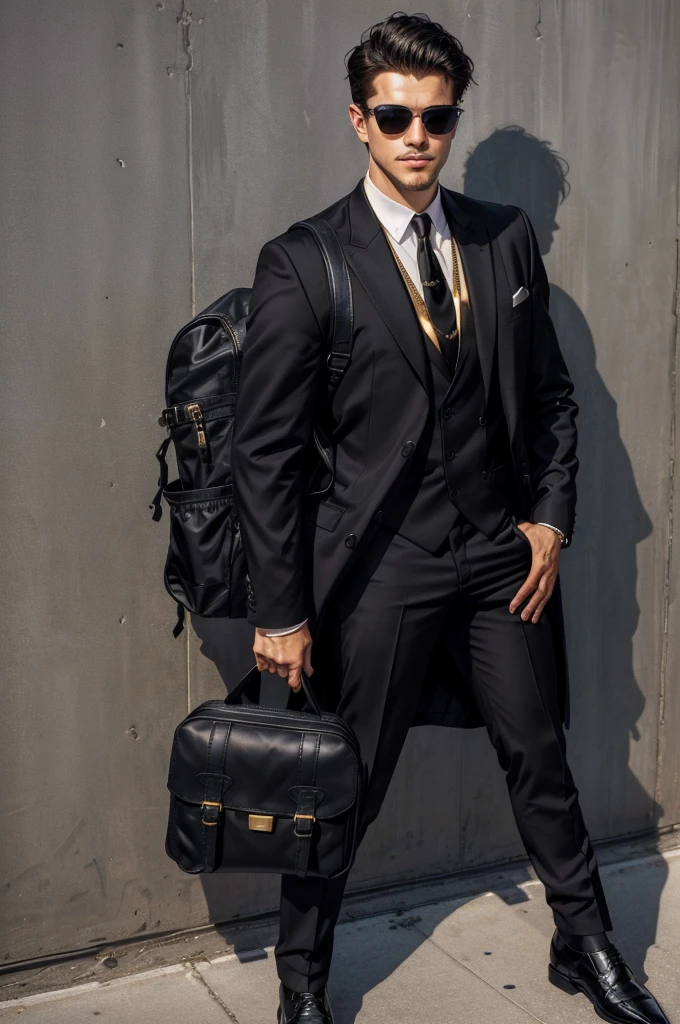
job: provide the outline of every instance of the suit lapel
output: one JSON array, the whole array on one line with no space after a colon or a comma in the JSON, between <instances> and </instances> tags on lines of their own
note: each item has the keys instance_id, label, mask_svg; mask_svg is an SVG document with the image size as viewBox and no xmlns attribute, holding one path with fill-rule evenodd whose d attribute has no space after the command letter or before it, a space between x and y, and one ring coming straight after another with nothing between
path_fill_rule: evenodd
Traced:
<instances>
[{"instance_id":1,"label":"suit lapel","mask_svg":"<svg viewBox=\"0 0 680 1024\"><path fill-rule=\"evenodd\" d=\"M441 191L443 208L460 252L470 303L469 309L463 304L461 331L462 339L471 338L470 325L474 330L484 383L485 395L488 400L496 341L497 300L494 269L489 234L485 224L477 217L470 216L457 199L455 193L442 186ZM468 315L472 317L472 325L466 324Z\"/></svg>"},{"instance_id":2,"label":"suit lapel","mask_svg":"<svg viewBox=\"0 0 680 1024\"><path fill-rule=\"evenodd\" d=\"M405 285L378 220L366 197L362 178L349 196L350 233L348 242L343 241L343 248L350 264L424 389L429 395L427 357L422 330Z\"/></svg>"}]
</instances>

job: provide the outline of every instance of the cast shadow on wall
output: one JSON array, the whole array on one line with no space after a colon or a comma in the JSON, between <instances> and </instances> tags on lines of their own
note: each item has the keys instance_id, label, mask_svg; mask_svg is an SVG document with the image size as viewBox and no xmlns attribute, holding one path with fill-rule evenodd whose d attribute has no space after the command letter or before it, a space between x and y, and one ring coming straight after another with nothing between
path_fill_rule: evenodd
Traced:
<instances>
[{"instance_id":1,"label":"cast shadow on wall","mask_svg":"<svg viewBox=\"0 0 680 1024\"><path fill-rule=\"evenodd\" d=\"M568 635L574 728L586 756L572 767L585 804L595 804L601 821L621 820L607 809L607 800L615 809L623 796L631 814L630 831L655 827L663 811L629 769L629 742L639 740L637 724L646 701L634 675L633 640L638 623L636 546L653 530L635 483L631 462L620 435L616 405L597 369L594 341L586 320L574 299L554 283L550 293L550 310L574 384L579 413L578 527L574 545L566 554L562 575ZM463 191L470 197L520 206L530 215L543 257L552 248L558 207L568 193L565 161L548 145L514 124L497 130L471 151L465 163ZM615 935L637 975L643 980L646 951L655 941L660 898L668 875L665 863L659 853L654 885L647 874L644 892L635 892L635 909L611 905ZM192 617L194 628L202 642L201 652L215 664L228 689L253 665L252 628L245 621L231 622L227 645L222 622ZM394 971L404 957L398 942L393 950L342 980L342 1019L353 1020L366 993ZM212 922L229 918L224 898L224 876L201 877ZM219 929L227 940L247 949L248 939L227 923ZM279 679L263 680L269 691L263 703L282 703ZM584 775L583 763L602 766L593 776Z\"/></svg>"}]
</instances>

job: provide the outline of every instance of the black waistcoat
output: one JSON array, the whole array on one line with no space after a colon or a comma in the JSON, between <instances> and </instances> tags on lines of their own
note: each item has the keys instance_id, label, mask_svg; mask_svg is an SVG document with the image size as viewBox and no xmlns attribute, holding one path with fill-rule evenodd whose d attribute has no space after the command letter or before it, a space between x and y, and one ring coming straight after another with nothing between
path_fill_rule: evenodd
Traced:
<instances>
[{"instance_id":1,"label":"black waistcoat","mask_svg":"<svg viewBox=\"0 0 680 1024\"><path fill-rule=\"evenodd\" d=\"M507 428L501 404L495 363L487 402L472 321L469 317L470 329L462 339L457 365L453 376L445 359L423 331L422 338L428 352L431 375L431 413L420 440L409 460L403 486L395 502L385 513L383 522L432 553L442 544L460 514L486 535L492 537L514 505L511 488L512 476Z\"/></svg>"}]
</instances>

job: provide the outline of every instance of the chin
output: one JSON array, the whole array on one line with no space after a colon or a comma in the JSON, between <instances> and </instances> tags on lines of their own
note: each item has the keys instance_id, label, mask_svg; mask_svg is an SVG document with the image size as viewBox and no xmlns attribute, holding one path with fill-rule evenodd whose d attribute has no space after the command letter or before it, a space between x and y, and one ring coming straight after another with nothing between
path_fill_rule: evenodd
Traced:
<instances>
[{"instance_id":1,"label":"chin","mask_svg":"<svg viewBox=\"0 0 680 1024\"><path fill-rule=\"evenodd\" d=\"M396 177L402 185L415 191L425 190L430 187L437 179L439 170L429 167L421 169L400 168L400 173Z\"/></svg>"}]
</instances>

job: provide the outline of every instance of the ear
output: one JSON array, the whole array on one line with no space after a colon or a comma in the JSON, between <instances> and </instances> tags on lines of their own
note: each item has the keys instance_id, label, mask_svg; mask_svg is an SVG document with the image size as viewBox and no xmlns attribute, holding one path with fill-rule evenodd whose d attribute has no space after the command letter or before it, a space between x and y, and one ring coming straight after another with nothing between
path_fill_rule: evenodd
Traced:
<instances>
[{"instance_id":1,"label":"ear","mask_svg":"<svg viewBox=\"0 0 680 1024\"><path fill-rule=\"evenodd\" d=\"M368 134L366 126L366 118L361 109L357 104L351 103L348 109L350 119L358 137L364 143L368 144Z\"/></svg>"}]
</instances>

